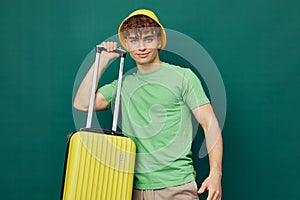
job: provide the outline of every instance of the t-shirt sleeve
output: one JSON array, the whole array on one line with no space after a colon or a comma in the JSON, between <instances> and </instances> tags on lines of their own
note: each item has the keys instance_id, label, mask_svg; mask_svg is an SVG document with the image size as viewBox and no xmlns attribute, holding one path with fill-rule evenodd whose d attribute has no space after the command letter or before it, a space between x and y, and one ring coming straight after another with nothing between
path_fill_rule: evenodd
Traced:
<instances>
[{"instance_id":1,"label":"t-shirt sleeve","mask_svg":"<svg viewBox=\"0 0 300 200\"><path fill-rule=\"evenodd\" d=\"M112 100L115 98L116 92L118 81L119 80L114 80L114 81L99 88L98 89L97 91L101 93L105 98L108 102L109 103L109 107L111 107Z\"/></svg>"},{"instance_id":2,"label":"t-shirt sleeve","mask_svg":"<svg viewBox=\"0 0 300 200\"><path fill-rule=\"evenodd\" d=\"M183 77L182 86L182 96L183 100L188 106L191 110L195 109L195 108L208 103L210 102L206 95L201 83L199 79L190 69L186 69L186 70Z\"/></svg>"}]
</instances>

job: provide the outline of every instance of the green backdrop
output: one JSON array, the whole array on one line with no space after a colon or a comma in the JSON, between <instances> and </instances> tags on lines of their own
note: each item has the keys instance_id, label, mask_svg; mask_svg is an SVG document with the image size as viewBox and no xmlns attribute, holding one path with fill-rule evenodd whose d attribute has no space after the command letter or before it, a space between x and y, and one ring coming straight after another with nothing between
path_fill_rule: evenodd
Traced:
<instances>
[{"instance_id":1,"label":"green backdrop","mask_svg":"<svg viewBox=\"0 0 300 200\"><path fill-rule=\"evenodd\" d=\"M0 165L0 199L41 199L48 200L59 199L66 143L66 134L75 130L72 112L72 91L77 72L82 62L93 47L104 39L116 33L120 21L131 11L138 8L149 8L155 11L166 28L172 29L183 33L194 39L204 47L216 63L224 81L227 98L227 114L223 132L224 141L223 200L274 199L300 199L300 131L299 127L300 101L300 46L300 2L295 0L254 0L250 1L234 0L223 1L211 0L188 0L184 1L164 0L120 0L103 1L89 0L85 1L55 0L5 0L0 2L0 64L1 112L0 123L1 129L0 150L1 154ZM194 156L198 173L197 182L201 182L208 172L207 157L200 159ZM109 125L110 120L101 118L103 126ZM197 154L200 145L195 145L194 150ZM104 82L112 78L109 73Z\"/></svg>"}]
</instances>

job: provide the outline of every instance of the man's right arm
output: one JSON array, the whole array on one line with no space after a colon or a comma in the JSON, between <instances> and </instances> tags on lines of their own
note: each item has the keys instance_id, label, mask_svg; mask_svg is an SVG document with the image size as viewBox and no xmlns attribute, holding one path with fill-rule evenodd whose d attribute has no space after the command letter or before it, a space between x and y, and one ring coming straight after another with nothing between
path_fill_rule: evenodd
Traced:
<instances>
[{"instance_id":1,"label":"man's right arm","mask_svg":"<svg viewBox=\"0 0 300 200\"><path fill-rule=\"evenodd\" d=\"M79 87L75 96L73 104L74 108L80 111L88 112L89 103L89 100L91 92L94 68L95 67L95 63L94 63L84 78ZM102 51L100 55L99 64L98 68L97 85L101 76L108 64L111 60L120 56L116 53L114 53L110 52L114 50L118 47L116 42L103 42L101 45L108 51ZM94 108L96 111L101 110L107 109L108 105L108 103L104 96L99 92L94 91L92 92L96 92L95 97L95 101Z\"/></svg>"}]
</instances>

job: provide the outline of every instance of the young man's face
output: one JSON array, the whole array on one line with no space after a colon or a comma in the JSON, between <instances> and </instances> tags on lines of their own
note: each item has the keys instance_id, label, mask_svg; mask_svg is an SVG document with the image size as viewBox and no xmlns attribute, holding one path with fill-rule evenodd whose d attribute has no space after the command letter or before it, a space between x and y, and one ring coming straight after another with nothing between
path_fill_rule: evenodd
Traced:
<instances>
[{"instance_id":1,"label":"young man's face","mask_svg":"<svg viewBox=\"0 0 300 200\"><path fill-rule=\"evenodd\" d=\"M157 33L156 35L153 31L142 31L144 30L138 32L140 33L138 34L137 35L135 31L129 31L129 35L127 36L125 40L127 48L129 51L131 56L135 61L138 65L142 65L146 64L157 63L160 61L158 55L158 51L161 47L161 39L157 37Z\"/></svg>"}]
</instances>

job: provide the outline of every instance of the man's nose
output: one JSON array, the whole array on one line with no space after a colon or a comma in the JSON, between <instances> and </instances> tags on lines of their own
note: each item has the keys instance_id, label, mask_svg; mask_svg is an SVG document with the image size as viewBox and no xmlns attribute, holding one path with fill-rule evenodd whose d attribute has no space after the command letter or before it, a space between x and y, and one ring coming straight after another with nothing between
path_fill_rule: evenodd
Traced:
<instances>
[{"instance_id":1,"label":"man's nose","mask_svg":"<svg viewBox=\"0 0 300 200\"><path fill-rule=\"evenodd\" d=\"M141 50L145 50L147 48L143 40L139 40L138 45L138 49Z\"/></svg>"}]
</instances>

